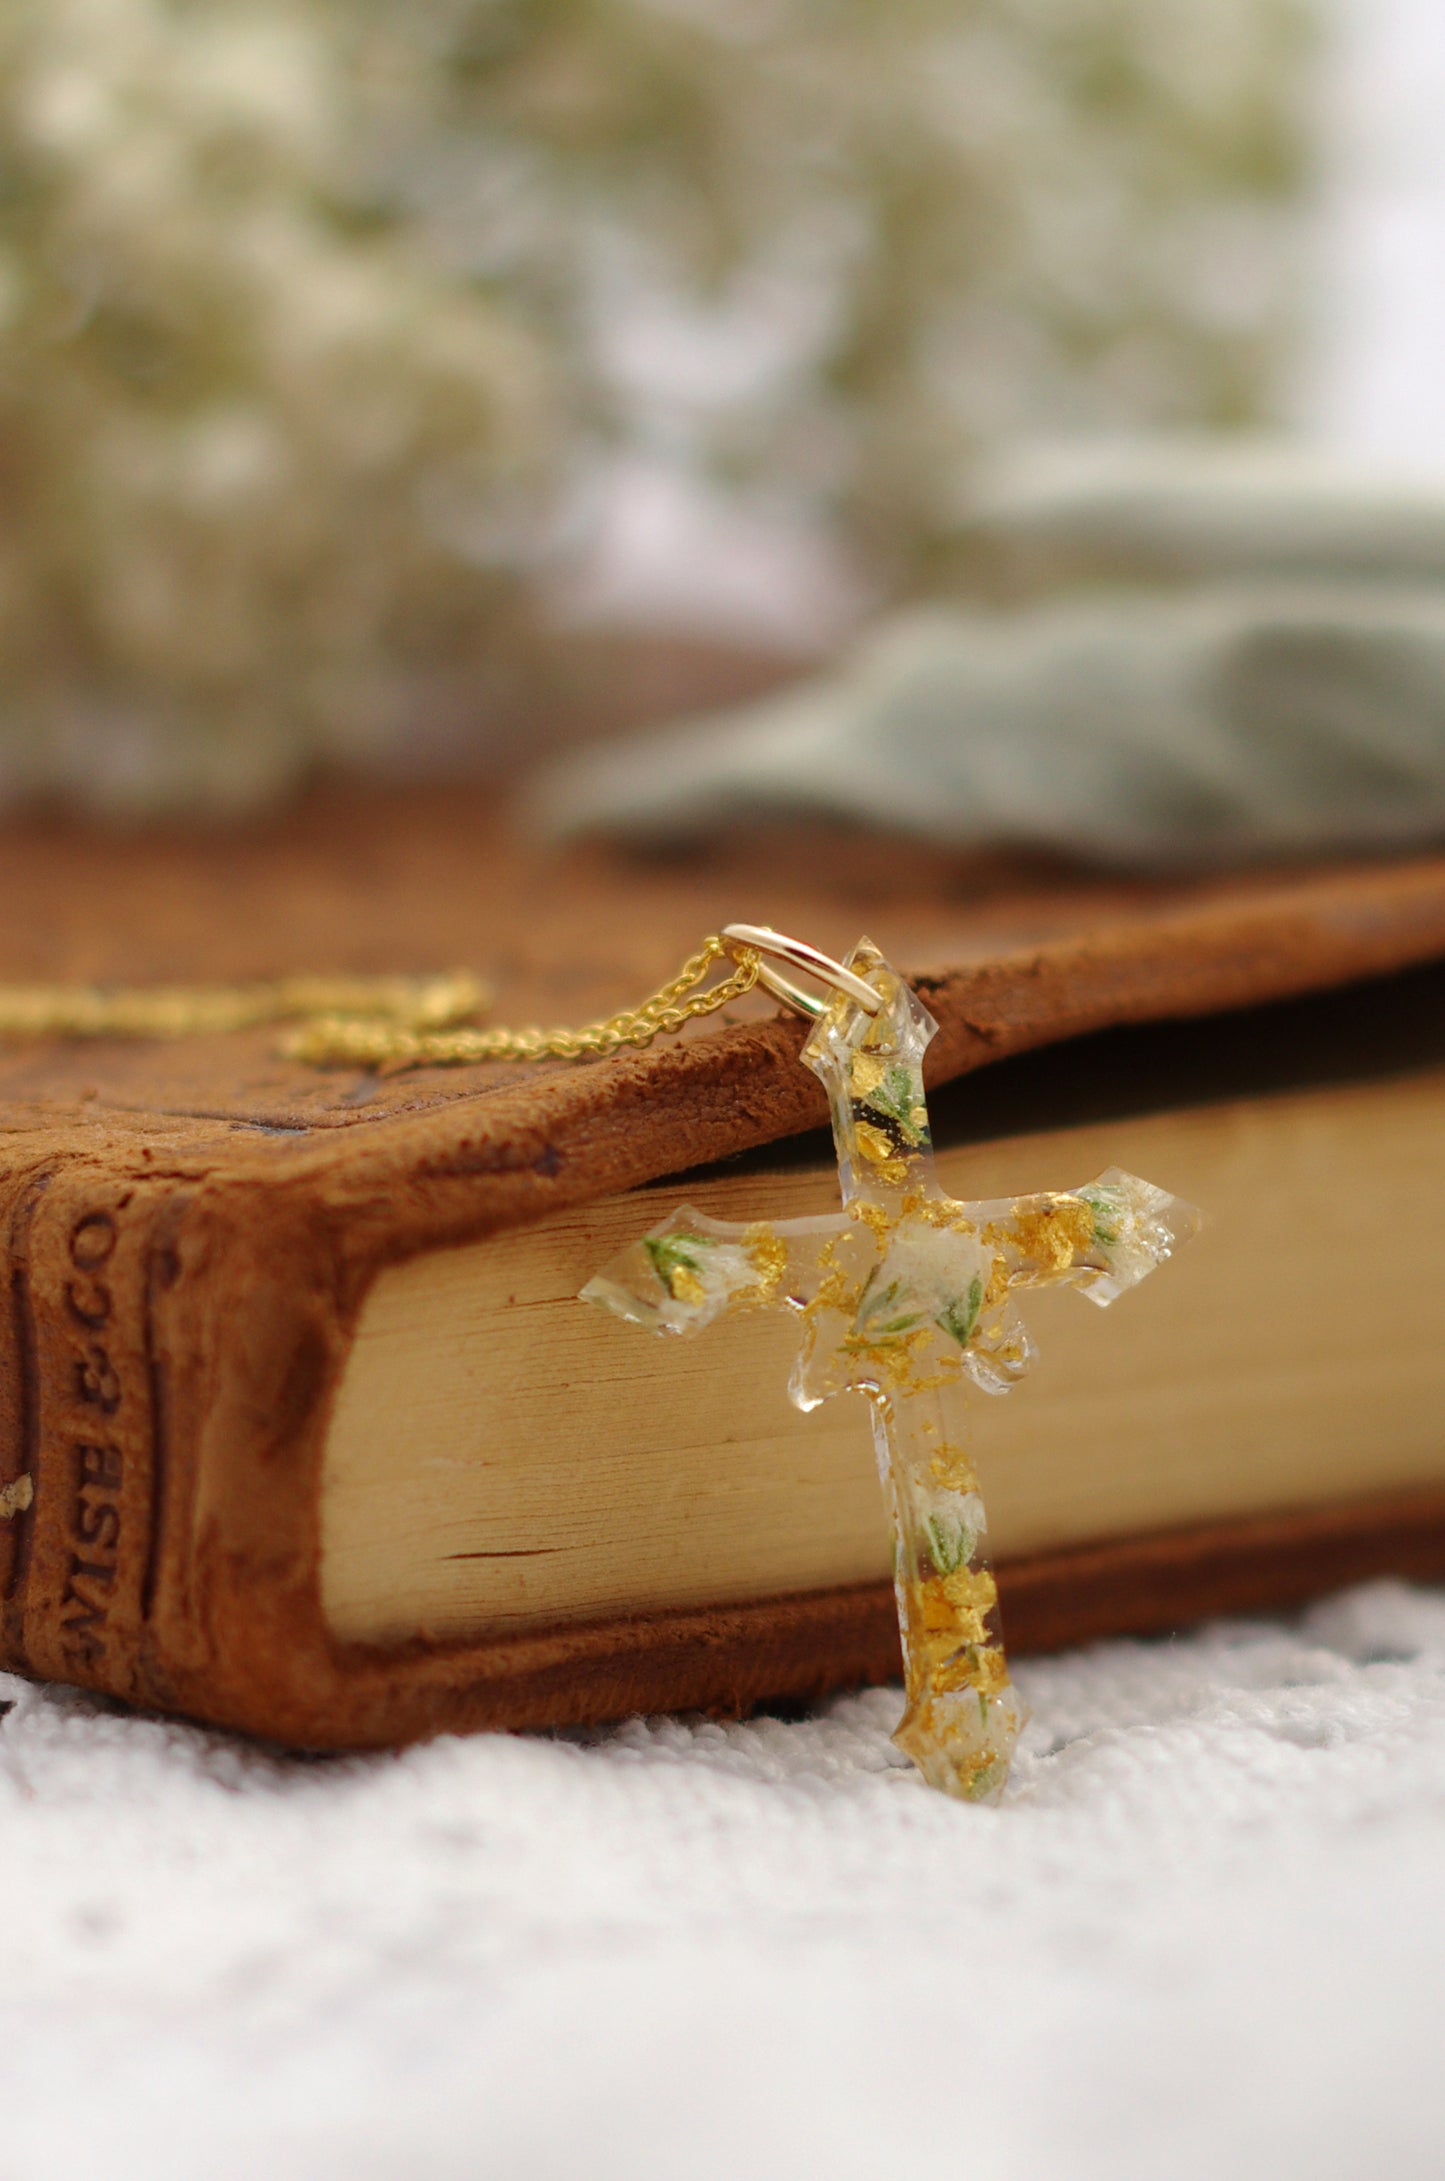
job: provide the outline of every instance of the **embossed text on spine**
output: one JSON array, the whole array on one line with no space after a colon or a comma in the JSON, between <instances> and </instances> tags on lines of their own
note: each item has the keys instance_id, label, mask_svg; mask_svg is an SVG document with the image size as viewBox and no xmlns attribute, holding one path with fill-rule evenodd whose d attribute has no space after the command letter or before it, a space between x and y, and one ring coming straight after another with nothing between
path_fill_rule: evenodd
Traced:
<instances>
[{"instance_id":1,"label":"embossed text on spine","mask_svg":"<svg viewBox=\"0 0 1445 2181\"><path fill-rule=\"evenodd\" d=\"M104 1274L119 1238L114 1215L97 1211L85 1214L72 1228L67 1249L72 1273L64 1289L67 1319L73 1333L69 1362L70 1390L86 1422L72 1436L68 1451L71 1474L70 1550L61 1607L62 1646L76 1664L93 1670L104 1657L120 1546L124 1468L122 1450L108 1429L121 1409L124 1391L109 1348L114 1302L112 1289Z\"/></svg>"}]
</instances>

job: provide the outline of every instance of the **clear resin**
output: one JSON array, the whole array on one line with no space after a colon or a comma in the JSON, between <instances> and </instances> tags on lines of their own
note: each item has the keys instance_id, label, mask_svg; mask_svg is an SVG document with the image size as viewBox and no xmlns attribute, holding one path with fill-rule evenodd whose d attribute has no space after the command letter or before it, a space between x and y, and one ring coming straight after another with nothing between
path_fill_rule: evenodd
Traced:
<instances>
[{"instance_id":1,"label":"clear resin","mask_svg":"<svg viewBox=\"0 0 1445 2181\"><path fill-rule=\"evenodd\" d=\"M906 1708L895 1738L932 1786L972 1801L993 1800L1002 1790L1023 1716L1004 1653L983 1501L965 1433L968 1392L1006 1393L1035 1353L1016 1301L1021 1291L1064 1282L1105 1306L1164 1262L1198 1224L1191 1206L1118 1168L1077 1190L966 1204L946 1196L935 1175L921 1061L936 1026L908 986L866 939L848 960L884 1003L874 1016L840 993L816 1023L801 1056L829 1092L844 1204L832 1217L748 1225L718 1222L683 1206L620 1255L582 1290L583 1298L653 1332L695 1336L722 1313L781 1306L800 1314L803 1334L789 1392L803 1410L843 1391L867 1395L895 1540L895 1580L905 1667Z\"/></svg>"}]
</instances>

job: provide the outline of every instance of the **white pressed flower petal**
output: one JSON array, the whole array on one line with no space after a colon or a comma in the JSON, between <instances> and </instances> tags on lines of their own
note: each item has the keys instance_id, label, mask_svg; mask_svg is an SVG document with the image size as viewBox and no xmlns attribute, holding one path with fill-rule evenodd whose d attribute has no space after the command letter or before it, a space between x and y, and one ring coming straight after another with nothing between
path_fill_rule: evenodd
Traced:
<instances>
[{"instance_id":1,"label":"white pressed flower petal","mask_svg":"<svg viewBox=\"0 0 1445 2181\"><path fill-rule=\"evenodd\" d=\"M751 1256L740 1244L711 1243L697 1251L697 1276L709 1297L727 1297L757 1284L758 1272Z\"/></svg>"},{"instance_id":2,"label":"white pressed flower petal","mask_svg":"<svg viewBox=\"0 0 1445 2181\"><path fill-rule=\"evenodd\" d=\"M899 1226L890 1237L878 1279L885 1284L896 1279L907 1294L928 1305L931 1310L954 1298L965 1298L975 1277L987 1280L991 1260L976 1236L910 1219Z\"/></svg>"}]
</instances>

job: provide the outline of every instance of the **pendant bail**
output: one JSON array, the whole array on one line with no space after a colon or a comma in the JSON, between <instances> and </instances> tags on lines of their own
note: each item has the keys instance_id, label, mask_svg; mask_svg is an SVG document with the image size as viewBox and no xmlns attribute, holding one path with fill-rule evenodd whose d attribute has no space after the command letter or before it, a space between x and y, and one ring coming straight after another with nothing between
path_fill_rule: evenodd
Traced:
<instances>
[{"instance_id":1,"label":"pendant bail","mask_svg":"<svg viewBox=\"0 0 1445 2181\"><path fill-rule=\"evenodd\" d=\"M805 943L766 927L735 923L724 926L721 936L731 949L744 949L758 956L757 980L774 996L811 1021L823 1014L828 1002L794 983L773 966L775 959L809 975L828 988L840 991L871 1017L879 1014L882 1003L877 993L861 978L837 961Z\"/></svg>"}]
</instances>

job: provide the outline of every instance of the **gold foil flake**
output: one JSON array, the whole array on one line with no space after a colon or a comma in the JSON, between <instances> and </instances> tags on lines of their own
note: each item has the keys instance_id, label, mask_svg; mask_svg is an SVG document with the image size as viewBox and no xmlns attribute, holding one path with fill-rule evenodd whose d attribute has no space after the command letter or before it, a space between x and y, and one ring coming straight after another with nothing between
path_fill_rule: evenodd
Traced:
<instances>
[{"instance_id":1,"label":"gold foil flake","mask_svg":"<svg viewBox=\"0 0 1445 2181\"><path fill-rule=\"evenodd\" d=\"M1005 1657L1001 1647L976 1642L965 1645L938 1666L932 1677L933 1688L938 1694L950 1693L968 1688L978 1690L986 1696L1000 1693L1010 1685Z\"/></svg>"},{"instance_id":2,"label":"gold foil flake","mask_svg":"<svg viewBox=\"0 0 1445 2181\"><path fill-rule=\"evenodd\" d=\"M996 1606L998 1595L996 1581L990 1569L974 1567L961 1569L941 1578L946 1596L960 1616L986 1615Z\"/></svg>"},{"instance_id":3,"label":"gold foil flake","mask_svg":"<svg viewBox=\"0 0 1445 2181\"><path fill-rule=\"evenodd\" d=\"M849 1208L850 1216L860 1224L869 1228L880 1245L880 1253L897 1222L881 1205L857 1199Z\"/></svg>"},{"instance_id":4,"label":"gold foil flake","mask_svg":"<svg viewBox=\"0 0 1445 2181\"><path fill-rule=\"evenodd\" d=\"M1013 1293L1056 1282L1084 1287L1106 1304L1162 1263L1193 1229L1193 1214L1168 1194L1115 1169L1078 1192L1045 1192L1005 1204L959 1204L939 1189L930 1154L920 1061L934 1026L912 994L865 941L849 960L885 1003L873 1018L839 991L812 1027L802 1057L829 1089L846 1199L838 1218L730 1226L681 1211L588 1284L583 1294L630 1322L666 1332L693 1331L726 1310L776 1305L801 1309L804 1330L791 1391L805 1409L843 1390L865 1393L892 1514L907 1701L895 1739L932 1786L967 1800L993 1800L1002 1790L1023 1714L997 1633L998 1590L987 1561L986 1521L974 1462L964 1443L964 1381L1005 1393L1033 1354Z\"/></svg>"},{"instance_id":5,"label":"gold foil flake","mask_svg":"<svg viewBox=\"0 0 1445 2181\"><path fill-rule=\"evenodd\" d=\"M975 1756L971 1755L958 1769L955 1791L961 1799L977 1802L994 1800L1005 1784L1011 1755L1013 1736L1003 1756L987 1746Z\"/></svg>"},{"instance_id":6,"label":"gold foil flake","mask_svg":"<svg viewBox=\"0 0 1445 2181\"><path fill-rule=\"evenodd\" d=\"M841 1345L844 1355L855 1361L866 1384L897 1399L912 1399L957 1383L962 1374L962 1363L944 1356L934 1371L924 1371L918 1366L933 1351L931 1328L926 1327L888 1341L871 1341L855 1335L846 1336Z\"/></svg>"},{"instance_id":7,"label":"gold foil flake","mask_svg":"<svg viewBox=\"0 0 1445 2181\"><path fill-rule=\"evenodd\" d=\"M819 1250L817 1260L817 1284L814 1294L804 1305L804 1317L814 1321L824 1312L835 1311L851 1320L855 1317L861 1299L862 1283L851 1277L838 1255L841 1237L826 1240Z\"/></svg>"},{"instance_id":8,"label":"gold foil flake","mask_svg":"<svg viewBox=\"0 0 1445 2181\"><path fill-rule=\"evenodd\" d=\"M973 1654L974 1684L986 1695L1001 1694L1009 1685L1010 1680L1005 1653L1001 1645L985 1645Z\"/></svg>"},{"instance_id":9,"label":"gold foil flake","mask_svg":"<svg viewBox=\"0 0 1445 2181\"><path fill-rule=\"evenodd\" d=\"M993 1224L985 1230L985 1241L1006 1248L1016 1263L1021 1260L1030 1267L1029 1279L1033 1285L1070 1269L1081 1254L1088 1251L1093 1240L1095 1221L1094 1207L1077 1199L1053 1195L1035 1200L1029 1208L1016 1207L1011 1219Z\"/></svg>"},{"instance_id":10,"label":"gold foil flake","mask_svg":"<svg viewBox=\"0 0 1445 2181\"><path fill-rule=\"evenodd\" d=\"M943 1633L954 1639L962 1634L956 1605L946 1590L944 1578L935 1575L913 1585L912 1599L918 1626L927 1633Z\"/></svg>"},{"instance_id":11,"label":"gold foil flake","mask_svg":"<svg viewBox=\"0 0 1445 2181\"><path fill-rule=\"evenodd\" d=\"M900 1157L892 1140L883 1129L868 1121L855 1119L853 1126L853 1136L857 1148L874 1169L879 1179L891 1185L900 1186L907 1178L907 1162Z\"/></svg>"},{"instance_id":12,"label":"gold foil flake","mask_svg":"<svg viewBox=\"0 0 1445 2181\"><path fill-rule=\"evenodd\" d=\"M766 1223L758 1223L743 1230L742 1243L758 1274L754 1288L741 1290L735 1298L737 1305L747 1307L765 1307L775 1302L783 1286L788 1266L788 1245L774 1227Z\"/></svg>"},{"instance_id":13,"label":"gold foil flake","mask_svg":"<svg viewBox=\"0 0 1445 2181\"><path fill-rule=\"evenodd\" d=\"M965 1207L949 1199L936 1196L931 1197L916 1189L910 1189L900 1209L900 1219L915 1219L935 1228L969 1236L977 1233L976 1224L967 1216Z\"/></svg>"},{"instance_id":14,"label":"gold foil flake","mask_svg":"<svg viewBox=\"0 0 1445 2181\"><path fill-rule=\"evenodd\" d=\"M996 1589L973 1588L970 1578L981 1578L991 1585L993 1580L984 1569L963 1569L950 1576L932 1575L912 1585L912 1601L917 1625L927 1636L941 1636L946 1640L937 1648L938 1659L953 1655L962 1645L981 1645L987 1641L987 1618L996 1603ZM937 1662L925 1676L928 1686L936 1686Z\"/></svg>"},{"instance_id":15,"label":"gold foil flake","mask_svg":"<svg viewBox=\"0 0 1445 2181\"><path fill-rule=\"evenodd\" d=\"M849 1063L849 1085L852 1097L864 1103L883 1083L886 1075L886 1062L877 1055L865 1052L856 1052Z\"/></svg>"},{"instance_id":16,"label":"gold foil flake","mask_svg":"<svg viewBox=\"0 0 1445 2181\"><path fill-rule=\"evenodd\" d=\"M928 1473L939 1486L962 1495L974 1494L978 1489L978 1478L974 1465L962 1448L946 1443L931 1456Z\"/></svg>"}]
</instances>

